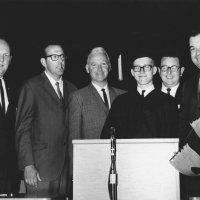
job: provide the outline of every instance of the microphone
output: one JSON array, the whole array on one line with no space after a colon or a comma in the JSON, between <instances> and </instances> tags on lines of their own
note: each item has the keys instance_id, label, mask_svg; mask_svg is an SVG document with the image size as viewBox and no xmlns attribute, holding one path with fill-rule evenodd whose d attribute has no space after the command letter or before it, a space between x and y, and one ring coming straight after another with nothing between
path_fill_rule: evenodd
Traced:
<instances>
[{"instance_id":1,"label":"microphone","mask_svg":"<svg viewBox=\"0 0 200 200\"><path fill-rule=\"evenodd\" d=\"M116 128L112 127L110 129L110 133L111 139L110 137L111 143L111 160L115 159L116 153L116 141L114 133L115 133L115 129Z\"/></svg>"},{"instance_id":2,"label":"microphone","mask_svg":"<svg viewBox=\"0 0 200 200\"><path fill-rule=\"evenodd\" d=\"M116 161L116 141L114 133L115 133L115 128L113 127L110 128L110 132L111 138L110 137L111 149L111 163L109 175L108 187L110 198L110 200L117 200L117 178Z\"/></svg>"}]
</instances>

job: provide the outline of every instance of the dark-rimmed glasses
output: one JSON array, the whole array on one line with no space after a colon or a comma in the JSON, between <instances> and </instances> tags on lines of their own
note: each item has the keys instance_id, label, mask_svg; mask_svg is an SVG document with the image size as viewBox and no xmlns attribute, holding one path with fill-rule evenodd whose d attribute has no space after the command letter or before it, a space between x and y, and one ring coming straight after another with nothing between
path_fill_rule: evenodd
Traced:
<instances>
[{"instance_id":1,"label":"dark-rimmed glasses","mask_svg":"<svg viewBox=\"0 0 200 200\"><path fill-rule=\"evenodd\" d=\"M65 54L59 54L61 55L55 54L51 54L53 55L47 55L46 58L49 57L50 57L52 61L56 61L60 58L62 59L60 60L65 60L66 58Z\"/></svg>"},{"instance_id":2,"label":"dark-rimmed glasses","mask_svg":"<svg viewBox=\"0 0 200 200\"><path fill-rule=\"evenodd\" d=\"M152 67L153 69L153 65L146 65L142 66L136 65L137 66L133 66L134 73L135 72L140 72L142 68L143 70L144 71L146 72L151 71Z\"/></svg>"},{"instance_id":3,"label":"dark-rimmed glasses","mask_svg":"<svg viewBox=\"0 0 200 200\"><path fill-rule=\"evenodd\" d=\"M161 66L160 68L162 72L167 72L169 70L173 72L177 72L180 67L181 66L171 65L173 66L169 66L163 65L165 66Z\"/></svg>"}]
</instances>

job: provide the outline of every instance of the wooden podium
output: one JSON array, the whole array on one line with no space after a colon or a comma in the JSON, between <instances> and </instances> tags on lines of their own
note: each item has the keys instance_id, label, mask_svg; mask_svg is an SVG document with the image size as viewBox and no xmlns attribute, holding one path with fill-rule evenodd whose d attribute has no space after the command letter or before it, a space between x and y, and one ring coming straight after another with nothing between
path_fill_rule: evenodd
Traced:
<instances>
[{"instance_id":1,"label":"wooden podium","mask_svg":"<svg viewBox=\"0 0 200 200\"><path fill-rule=\"evenodd\" d=\"M118 185L117 190L118 200L180 200L179 174L169 162L170 159L178 149L178 139L116 139L116 164L118 176ZM108 178L111 160L110 140L105 140L73 140L73 150L74 154L73 161L73 200L109 200L108 185Z\"/></svg>"}]
</instances>

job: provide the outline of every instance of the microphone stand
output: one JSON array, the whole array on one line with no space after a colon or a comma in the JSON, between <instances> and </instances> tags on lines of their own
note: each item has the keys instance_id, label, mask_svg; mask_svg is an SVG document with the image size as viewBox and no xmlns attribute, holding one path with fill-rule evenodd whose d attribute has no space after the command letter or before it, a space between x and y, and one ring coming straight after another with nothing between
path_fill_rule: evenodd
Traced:
<instances>
[{"instance_id":1,"label":"microphone stand","mask_svg":"<svg viewBox=\"0 0 200 200\"><path fill-rule=\"evenodd\" d=\"M110 138L111 144L111 163L109 175L108 189L109 189L110 200L117 200L117 178L116 161L116 140L114 135L115 131L115 128L113 127L110 128L111 140Z\"/></svg>"}]
</instances>

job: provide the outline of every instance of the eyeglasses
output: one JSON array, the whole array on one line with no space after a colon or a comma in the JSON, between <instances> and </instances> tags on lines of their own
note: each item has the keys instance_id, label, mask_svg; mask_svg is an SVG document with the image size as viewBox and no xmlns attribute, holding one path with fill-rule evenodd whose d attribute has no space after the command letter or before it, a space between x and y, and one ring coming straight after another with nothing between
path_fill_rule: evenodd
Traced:
<instances>
[{"instance_id":1,"label":"eyeglasses","mask_svg":"<svg viewBox=\"0 0 200 200\"><path fill-rule=\"evenodd\" d=\"M172 65L173 66L169 66L163 65L165 66L161 66L160 68L162 72L167 72L169 70L173 72L179 71L177 70L181 67L180 66Z\"/></svg>"},{"instance_id":2,"label":"eyeglasses","mask_svg":"<svg viewBox=\"0 0 200 200\"><path fill-rule=\"evenodd\" d=\"M46 58L50 57L52 61L57 61L60 57L62 61L66 59L66 58L65 54L59 54L61 55L55 54L50 55L46 56Z\"/></svg>"},{"instance_id":3,"label":"eyeglasses","mask_svg":"<svg viewBox=\"0 0 200 200\"><path fill-rule=\"evenodd\" d=\"M96 69L97 68L100 66L103 68L107 68L108 66L108 64L106 63L99 63L101 64L95 63L91 63L90 65L91 67Z\"/></svg>"},{"instance_id":4,"label":"eyeglasses","mask_svg":"<svg viewBox=\"0 0 200 200\"><path fill-rule=\"evenodd\" d=\"M135 72L140 72L141 70L142 68L143 70L143 71L147 72L151 70L153 67L153 65L146 65L142 66L136 65L138 66L133 66L134 73Z\"/></svg>"}]
</instances>

